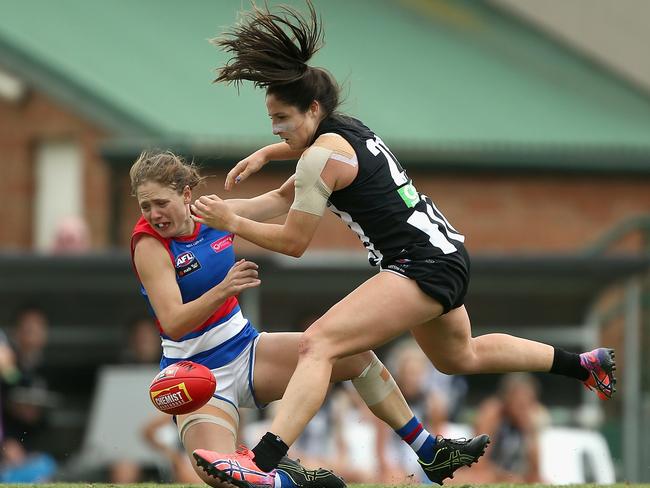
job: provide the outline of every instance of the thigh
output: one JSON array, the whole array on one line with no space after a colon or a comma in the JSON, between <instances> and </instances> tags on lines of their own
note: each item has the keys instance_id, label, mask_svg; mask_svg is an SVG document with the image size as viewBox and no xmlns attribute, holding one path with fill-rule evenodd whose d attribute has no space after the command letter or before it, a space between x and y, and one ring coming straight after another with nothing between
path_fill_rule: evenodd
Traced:
<instances>
[{"instance_id":1,"label":"thigh","mask_svg":"<svg viewBox=\"0 0 650 488\"><path fill-rule=\"evenodd\" d=\"M253 385L256 399L264 404L281 399L296 367L298 359L298 344L302 333L262 333L256 348ZM367 351L339 359L333 365L331 381L336 382L353 379L359 376L371 362L374 357L373 351Z\"/></svg>"},{"instance_id":2,"label":"thigh","mask_svg":"<svg viewBox=\"0 0 650 488\"><path fill-rule=\"evenodd\" d=\"M447 313L420 325L412 329L411 332L418 344L436 368L444 372L450 369L451 365L459 360L467 359L471 355L472 342L470 319L464 306L460 306ZM452 369L456 369L455 365Z\"/></svg>"},{"instance_id":3,"label":"thigh","mask_svg":"<svg viewBox=\"0 0 650 488\"><path fill-rule=\"evenodd\" d=\"M253 375L253 385L257 401L265 404L281 398L296 367L298 359L298 344L302 333L262 333L256 346Z\"/></svg>"},{"instance_id":4,"label":"thigh","mask_svg":"<svg viewBox=\"0 0 650 488\"><path fill-rule=\"evenodd\" d=\"M335 305L306 331L319 353L325 353L331 358L340 358L372 349L383 344L409 330L440 315L443 310L442 305L421 291L416 282L393 273L385 271L379 273L364 283Z\"/></svg>"}]
</instances>

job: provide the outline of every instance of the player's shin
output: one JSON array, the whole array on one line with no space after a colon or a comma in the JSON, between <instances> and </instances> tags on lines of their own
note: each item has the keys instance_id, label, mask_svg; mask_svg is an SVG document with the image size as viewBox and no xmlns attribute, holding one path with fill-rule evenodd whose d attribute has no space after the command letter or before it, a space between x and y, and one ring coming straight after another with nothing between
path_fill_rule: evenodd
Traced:
<instances>
[{"instance_id":1,"label":"player's shin","mask_svg":"<svg viewBox=\"0 0 650 488\"><path fill-rule=\"evenodd\" d=\"M357 391L374 415L390 426L418 455L423 462L431 462L433 447L436 441L422 425L418 418L414 415L389 371L374 355L372 361L357 378L353 379L352 382Z\"/></svg>"}]
</instances>

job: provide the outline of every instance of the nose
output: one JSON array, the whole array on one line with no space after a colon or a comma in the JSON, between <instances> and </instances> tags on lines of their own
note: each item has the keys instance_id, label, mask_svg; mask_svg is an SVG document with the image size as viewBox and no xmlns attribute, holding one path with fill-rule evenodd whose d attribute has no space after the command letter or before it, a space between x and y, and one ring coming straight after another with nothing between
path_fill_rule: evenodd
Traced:
<instances>
[{"instance_id":1,"label":"nose","mask_svg":"<svg viewBox=\"0 0 650 488\"><path fill-rule=\"evenodd\" d=\"M282 127L278 124L272 124L272 131L273 135L279 135L282 130Z\"/></svg>"}]
</instances>

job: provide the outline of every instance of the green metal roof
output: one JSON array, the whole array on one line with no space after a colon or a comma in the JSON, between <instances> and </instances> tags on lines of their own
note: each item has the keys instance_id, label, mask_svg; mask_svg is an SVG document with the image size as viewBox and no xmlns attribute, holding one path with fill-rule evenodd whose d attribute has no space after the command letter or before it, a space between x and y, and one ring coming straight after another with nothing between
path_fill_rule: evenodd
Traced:
<instances>
[{"instance_id":1,"label":"green metal roof","mask_svg":"<svg viewBox=\"0 0 650 488\"><path fill-rule=\"evenodd\" d=\"M626 83L519 22L480 2L431 0L315 0L324 20L326 45L312 63L329 69L345 87L346 100L343 110L364 120L399 152L414 160L482 164L541 165L550 158L559 167L568 160L579 167L623 165L628 169L650 171L650 99ZM112 130L115 135L127 137L114 144L112 152L133 151L144 143L159 145L182 144L196 147L220 148L224 154L243 153L258 145L273 141L260 90L212 85L215 70L226 58L206 41L236 21L238 11L249 3L232 0L137 0L90 1L86 0L0 0L0 65Z\"/></svg>"}]
</instances>

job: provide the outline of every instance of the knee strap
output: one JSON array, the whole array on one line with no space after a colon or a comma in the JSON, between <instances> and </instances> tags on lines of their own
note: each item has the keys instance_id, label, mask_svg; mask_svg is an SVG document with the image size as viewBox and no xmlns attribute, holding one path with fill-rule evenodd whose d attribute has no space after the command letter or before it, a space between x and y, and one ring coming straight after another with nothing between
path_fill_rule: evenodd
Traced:
<instances>
[{"instance_id":1,"label":"knee strap","mask_svg":"<svg viewBox=\"0 0 650 488\"><path fill-rule=\"evenodd\" d=\"M200 423L211 423L225 428L232 433L235 439L237 439L237 429L239 422L239 416L236 408L229 403L222 400L213 398L207 404L213 406L227 413L233 420L234 424L221 417L216 416L212 414L204 412L193 413L184 417L183 421L178 425L179 435L182 443L185 444L184 438L188 429L193 426Z\"/></svg>"},{"instance_id":2,"label":"knee strap","mask_svg":"<svg viewBox=\"0 0 650 488\"><path fill-rule=\"evenodd\" d=\"M374 356L371 362L357 378L352 379L352 383L364 401L368 406L372 406L381 402L392 392L397 388L397 386L391 374L379 360Z\"/></svg>"}]
</instances>

